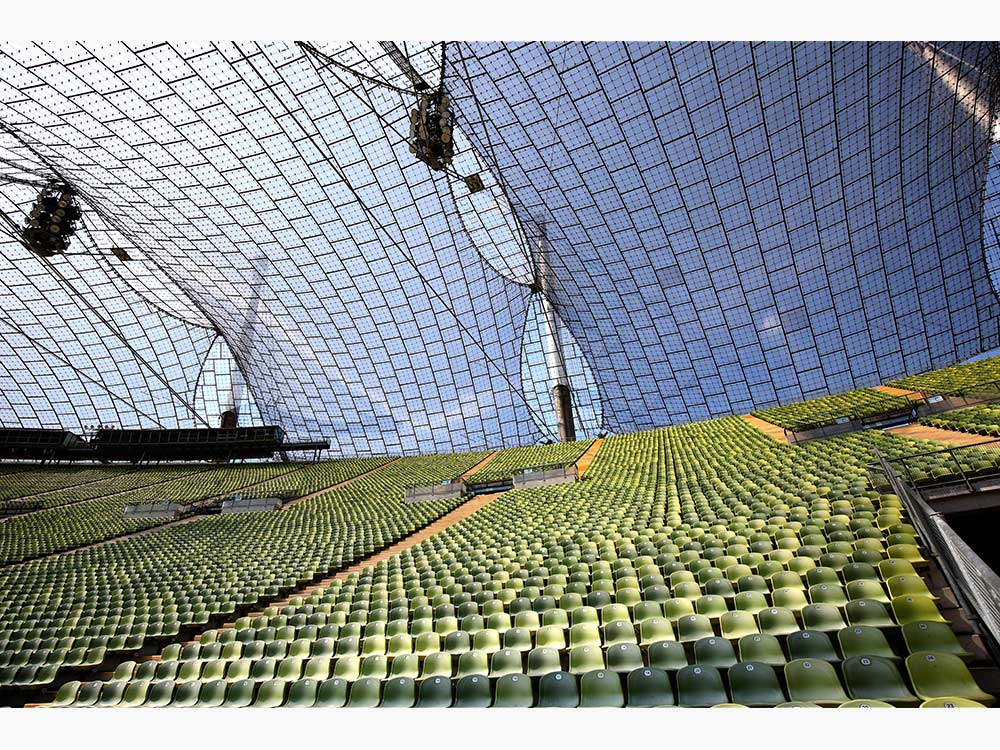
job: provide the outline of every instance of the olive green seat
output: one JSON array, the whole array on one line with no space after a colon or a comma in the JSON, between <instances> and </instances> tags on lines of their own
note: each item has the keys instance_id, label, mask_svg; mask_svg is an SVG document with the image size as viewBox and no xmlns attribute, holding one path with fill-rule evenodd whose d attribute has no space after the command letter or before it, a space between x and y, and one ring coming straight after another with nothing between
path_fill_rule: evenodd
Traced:
<instances>
[{"instance_id":1,"label":"olive green seat","mask_svg":"<svg viewBox=\"0 0 1000 750\"><path fill-rule=\"evenodd\" d=\"M202 683L196 681L179 683L175 690L173 698L170 705L174 707L188 707L197 706L202 688Z\"/></svg>"},{"instance_id":2,"label":"olive green seat","mask_svg":"<svg viewBox=\"0 0 1000 750\"><path fill-rule=\"evenodd\" d=\"M932 599L922 596L905 595L891 598L891 606L896 621L901 626L916 622L935 622L948 623L947 619L943 617Z\"/></svg>"},{"instance_id":3,"label":"olive green seat","mask_svg":"<svg viewBox=\"0 0 1000 750\"><path fill-rule=\"evenodd\" d=\"M675 705L675 697L668 673L663 670L652 667L638 667L628 674L627 681L628 707L650 707L671 706Z\"/></svg>"},{"instance_id":4,"label":"olive green seat","mask_svg":"<svg viewBox=\"0 0 1000 750\"><path fill-rule=\"evenodd\" d=\"M379 680L371 677L365 677L351 684L349 695L348 706L352 707L369 708L378 706L381 698L381 684Z\"/></svg>"},{"instance_id":5,"label":"olive green seat","mask_svg":"<svg viewBox=\"0 0 1000 750\"><path fill-rule=\"evenodd\" d=\"M99 707L111 707L119 705L124 697L124 693L128 683L124 682L109 682L104 684L100 692L100 697L98 703Z\"/></svg>"},{"instance_id":6,"label":"olive green seat","mask_svg":"<svg viewBox=\"0 0 1000 750\"><path fill-rule=\"evenodd\" d=\"M460 678L455 687L455 695L454 706L458 708L482 708L489 707L492 702L492 697L489 679L483 675L474 674Z\"/></svg>"},{"instance_id":7,"label":"olive green seat","mask_svg":"<svg viewBox=\"0 0 1000 750\"><path fill-rule=\"evenodd\" d=\"M385 707L408 708L416 705L417 687L415 681L407 676L388 680L383 684L381 706Z\"/></svg>"},{"instance_id":8,"label":"olive green seat","mask_svg":"<svg viewBox=\"0 0 1000 750\"><path fill-rule=\"evenodd\" d=\"M51 705L58 706L67 706L72 704L76 700L82 684L80 681L75 680L64 683L59 689Z\"/></svg>"},{"instance_id":9,"label":"olive green seat","mask_svg":"<svg viewBox=\"0 0 1000 750\"><path fill-rule=\"evenodd\" d=\"M778 636L788 635L794 633L800 629L795 615L791 610L780 607L773 607L759 611L757 616L760 633Z\"/></svg>"},{"instance_id":10,"label":"olive green seat","mask_svg":"<svg viewBox=\"0 0 1000 750\"><path fill-rule=\"evenodd\" d=\"M740 638L738 642L740 661L750 661L763 663L772 666L783 666L787 661L779 640L775 636L764 634L752 634Z\"/></svg>"},{"instance_id":11,"label":"olive green seat","mask_svg":"<svg viewBox=\"0 0 1000 750\"><path fill-rule=\"evenodd\" d=\"M501 677L496 681L494 707L505 708L529 708L533 706L535 701L531 680L526 675L510 673Z\"/></svg>"},{"instance_id":12,"label":"olive green seat","mask_svg":"<svg viewBox=\"0 0 1000 750\"><path fill-rule=\"evenodd\" d=\"M859 656L876 656L889 659L898 659L881 629L864 626L856 626L843 629L837 633L841 653L844 659Z\"/></svg>"},{"instance_id":13,"label":"olive green seat","mask_svg":"<svg viewBox=\"0 0 1000 750\"><path fill-rule=\"evenodd\" d=\"M616 673L606 670L595 670L583 674L580 679L581 707L622 707L626 704L620 676Z\"/></svg>"},{"instance_id":14,"label":"olive green seat","mask_svg":"<svg viewBox=\"0 0 1000 750\"><path fill-rule=\"evenodd\" d=\"M228 683L223 680L213 680L215 681L201 683L201 690L198 697L196 705L199 707L219 707L223 705L226 699Z\"/></svg>"},{"instance_id":15,"label":"olive green seat","mask_svg":"<svg viewBox=\"0 0 1000 750\"><path fill-rule=\"evenodd\" d=\"M911 653L916 653L922 651L930 651L938 653L948 653L965 659L973 656L962 645L953 631L948 624L934 621L919 621L908 623L902 626L901 631L907 650Z\"/></svg>"},{"instance_id":16,"label":"olive green seat","mask_svg":"<svg viewBox=\"0 0 1000 750\"><path fill-rule=\"evenodd\" d=\"M561 707L566 708L579 706L580 702L579 690L575 676L567 672L554 672L542 676L539 681L539 688L538 707Z\"/></svg>"},{"instance_id":17,"label":"olive green seat","mask_svg":"<svg viewBox=\"0 0 1000 750\"><path fill-rule=\"evenodd\" d=\"M841 660L828 634L820 631L798 631L788 636L786 643L790 660L809 659L836 662Z\"/></svg>"},{"instance_id":18,"label":"olive green seat","mask_svg":"<svg viewBox=\"0 0 1000 750\"><path fill-rule=\"evenodd\" d=\"M607 648L606 654L607 662L607 670L618 673L627 673L644 665L643 655L638 645L631 643L621 643Z\"/></svg>"},{"instance_id":19,"label":"olive green seat","mask_svg":"<svg viewBox=\"0 0 1000 750\"><path fill-rule=\"evenodd\" d=\"M837 708L894 708L893 704L878 700L868 699L853 699L840 704Z\"/></svg>"},{"instance_id":20,"label":"olive green seat","mask_svg":"<svg viewBox=\"0 0 1000 750\"><path fill-rule=\"evenodd\" d=\"M964 698L991 706L995 701L994 696L987 694L980 688L964 663L959 657L952 654L928 652L918 652L907 657L905 663L908 674L915 693L922 700L945 697L954 698Z\"/></svg>"},{"instance_id":21,"label":"olive green seat","mask_svg":"<svg viewBox=\"0 0 1000 750\"><path fill-rule=\"evenodd\" d=\"M802 701L824 705L835 706L848 700L835 670L829 662L816 659L794 659L785 665L784 672L789 698L794 701Z\"/></svg>"},{"instance_id":22,"label":"olive green seat","mask_svg":"<svg viewBox=\"0 0 1000 750\"><path fill-rule=\"evenodd\" d=\"M315 703L320 682L315 679L310 678L306 678L297 681L288 686L287 699L283 705L286 707L297 707L301 708L312 707Z\"/></svg>"},{"instance_id":23,"label":"olive green seat","mask_svg":"<svg viewBox=\"0 0 1000 750\"><path fill-rule=\"evenodd\" d=\"M175 683L171 680L159 680L153 682L150 688L144 705L147 707L160 707L170 705L173 701L176 688Z\"/></svg>"},{"instance_id":24,"label":"olive green seat","mask_svg":"<svg viewBox=\"0 0 1000 750\"><path fill-rule=\"evenodd\" d=\"M261 683L257 689L257 693L252 706L270 708L279 707L284 704L289 683L281 678Z\"/></svg>"},{"instance_id":25,"label":"olive green seat","mask_svg":"<svg viewBox=\"0 0 1000 750\"><path fill-rule=\"evenodd\" d=\"M146 703L147 697L152 683L148 680L134 680L127 683L122 699L119 705L123 707L139 707Z\"/></svg>"},{"instance_id":26,"label":"olive green seat","mask_svg":"<svg viewBox=\"0 0 1000 750\"><path fill-rule=\"evenodd\" d=\"M676 674L678 705L684 707L709 707L722 703L728 702L729 698L722 680L720 672L713 667L705 667L697 665L690 665L679 670Z\"/></svg>"},{"instance_id":27,"label":"olive green seat","mask_svg":"<svg viewBox=\"0 0 1000 750\"><path fill-rule=\"evenodd\" d=\"M342 707L347 704L349 687L350 683L343 679L335 677L322 681L316 689L314 705L318 707ZM308 695L307 686L304 690L306 695ZM304 681L300 681L295 684L299 684Z\"/></svg>"},{"instance_id":28,"label":"olive green seat","mask_svg":"<svg viewBox=\"0 0 1000 750\"><path fill-rule=\"evenodd\" d=\"M775 706L786 701L786 697L773 668L767 664L751 661L741 662L729 668L728 673L730 690L733 702L750 707L764 707Z\"/></svg>"},{"instance_id":29,"label":"olive green seat","mask_svg":"<svg viewBox=\"0 0 1000 750\"><path fill-rule=\"evenodd\" d=\"M252 680L247 679L229 683L225 698L223 705L227 707L245 707L252 704L255 694L257 683Z\"/></svg>"},{"instance_id":30,"label":"olive green seat","mask_svg":"<svg viewBox=\"0 0 1000 750\"><path fill-rule=\"evenodd\" d=\"M847 691L852 699L871 699L901 706L915 706L919 701L909 690L893 661L879 656L855 656L846 659L841 666Z\"/></svg>"},{"instance_id":31,"label":"olive green seat","mask_svg":"<svg viewBox=\"0 0 1000 750\"><path fill-rule=\"evenodd\" d=\"M987 706L976 701L964 698L954 697L941 697L927 700L921 703L919 708L987 708Z\"/></svg>"},{"instance_id":32,"label":"olive green seat","mask_svg":"<svg viewBox=\"0 0 1000 750\"><path fill-rule=\"evenodd\" d=\"M693 649L696 664L713 667L722 670L726 670L737 663L736 653L731 642L724 638L710 637L701 639L695 642Z\"/></svg>"},{"instance_id":33,"label":"olive green seat","mask_svg":"<svg viewBox=\"0 0 1000 750\"><path fill-rule=\"evenodd\" d=\"M647 650L648 662L650 667L661 669L669 672L678 670L688 666L688 660L684 646L676 641L662 641L650 645Z\"/></svg>"},{"instance_id":34,"label":"olive green seat","mask_svg":"<svg viewBox=\"0 0 1000 750\"><path fill-rule=\"evenodd\" d=\"M438 708L451 707L453 699L451 679L439 676L423 679L420 684L416 707Z\"/></svg>"}]
</instances>

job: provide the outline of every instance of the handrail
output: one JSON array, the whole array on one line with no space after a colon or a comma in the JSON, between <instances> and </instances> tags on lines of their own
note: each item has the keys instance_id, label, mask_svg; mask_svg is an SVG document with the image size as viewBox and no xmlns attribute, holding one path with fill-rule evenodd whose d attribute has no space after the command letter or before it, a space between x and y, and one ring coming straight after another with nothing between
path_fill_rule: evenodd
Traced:
<instances>
[{"instance_id":1,"label":"handrail","mask_svg":"<svg viewBox=\"0 0 1000 750\"><path fill-rule=\"evenodd\" d=\"M993 439L967 445L958 445L927 451L917 453L913 453L884 459L890 462L897 462L907 459L924 457L947 452L962 451L970 449L981 449L986 446L989 446L996 443L1000 443L1000 438Z\"/></svg>"},{"instance_id":2,"label":"handrail","mask_svg":"<svg viewBox=\"0 0 1000 750\"><path fill-rule=\"evenodd\" d=\"M934 510L903 481L877 447L873 446L878 461L866 465L871 475L873 470L881 472L886 478L892 490L903 503L911 520L937 560L949 587L983 639L995 662L1000 664L1000 577L955 533L942 514ZM973 572L978 580L971 580Z\"/></svg>"}]
</instances>

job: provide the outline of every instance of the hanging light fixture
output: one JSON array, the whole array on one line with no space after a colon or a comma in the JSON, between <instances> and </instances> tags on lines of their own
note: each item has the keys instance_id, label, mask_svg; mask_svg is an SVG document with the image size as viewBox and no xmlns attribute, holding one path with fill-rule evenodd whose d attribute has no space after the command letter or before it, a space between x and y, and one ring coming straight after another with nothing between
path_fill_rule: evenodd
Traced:
<instances>
[{"instance_id":1,"label":"hanging light fixture","mask_svg":"<svg viewBox=\"0 0 1000 750\"><path fill-rule=\"evenodd\" d=\"M73 235L75 234L81 214L74 192L69 185L51 182L40 191L21 231L21 238L26 247L40 256L49 257L65 252Z\"/></svg>"}]
</instances>

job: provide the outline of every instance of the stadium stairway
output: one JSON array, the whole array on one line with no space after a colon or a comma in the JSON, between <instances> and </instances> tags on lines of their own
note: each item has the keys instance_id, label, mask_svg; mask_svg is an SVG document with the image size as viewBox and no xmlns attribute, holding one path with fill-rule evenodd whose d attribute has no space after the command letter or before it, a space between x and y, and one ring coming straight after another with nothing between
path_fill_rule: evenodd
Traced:
<instances>
[{"instance_id":1,"label":"stadium stairway","mask_svg":"<svg viewBox=\"0 0 1000 750\"><path fill-rule=\"evenodd\" d=\"M467 480L479 472L499 455L500 451L498 450L487 456L474 466L462 474L458 479Z\"/></svg>"},{"instance_id":2,"label":"stadium stairway","mask_svg":"<svg viewBox=\"0 0 1000 750\"><path fill-rule=\"evenodd\" d=\"M576 464L578 479L581 478L593 462L604 441L602 438L595 439L584 453L578 460Z\"/></svg>"},{"instance_id":3,"label":"stadium stairway","mask_svg":"<svg viewBox=\"0 0 1000 750\"><path fill-rule=\"evenodd\" d=\"M924 394L919 392L890 386L881 385L879 386L874 386L873 390L879 391L891 395L909 398L911 400L918 401L923 400Z\"/></svg>"},{"instance_id":4,"label":"stadium stairway","mask_svg":"<svg viewBox=\"0 0 1000 750\"><path fill-rule=\"evenodd\" d=\"M422 542L432 536L460 522L496 500L505 493L501 492L474 496L458 507L408 536L360 561L328 577L310 582L287 593L282 599L268 602L264 605L258 604L259 611L241 613L238 617L253 617L262 615L264 608L288 606L295 598L306 598L317 592L327 589L337 580L345 580L353 573L357 573L384 560L388 559ZM237 618L232 620L214 629L232 629ZM147 657L145 661L157 661L161 658L158 653ZM192 638L189 642L200 642L201 633Z\"/></svg>"},{"instance_id":5,"label":"stadium stairway","mask_svg":"<svg viewBox=\"0 0 1000 750\"><path fill-rule=\"evenodd\" d=\"M741 415L743 419L758 430L778 442L787 445L787 440L783 428L765 421L752 415Z\"/></svg>"},{"instance_id":6,"label":"stadium stairway","mask_svg":"<svg viewBox=\"0 0 1000 750\"><path fill-rule=\"evenodd\" d=\"M996 441L996 437L980 435L952 430L946 430L918 423L888 429L886 432L898 436L933 441L950 445L963 446L980 444L986 442Z\"/></svg>"}]
</instances>

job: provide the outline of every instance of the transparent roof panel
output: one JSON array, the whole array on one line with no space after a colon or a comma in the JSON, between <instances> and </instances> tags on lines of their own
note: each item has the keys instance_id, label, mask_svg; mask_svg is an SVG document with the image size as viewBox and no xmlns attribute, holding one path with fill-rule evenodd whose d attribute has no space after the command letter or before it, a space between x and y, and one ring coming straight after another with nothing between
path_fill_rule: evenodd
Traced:
<instances>
[{"instance_id":1,"label":"transparent roof panel","mask_svg":"<svg viewBox=\"0 0 1000 750\"><path fill-rule=\"evenodd\" d=\"M580 437L700 419L860 387L966 358L998 345L998 306L986 263L998 253L995 172L987 179L998 73L996 43L615 43L317 42L306 43L11 43L0 45L0 210L7 218L0 241L0 424L31 426L213 426L227 405L238 403L242 419L280 424L295 439L328 438L334 455L460 451L552 440L556 423L542 353L541 300L533 265L544 246L552 272L546 295L558 313ZM41 184L68 180L79 193L84 225L63 257L39 259L14 238ZM410 153L407 137L418 92L443 86L454 104L456 156L449 173L433 172ZM472 194L462 177L477 173L485 189Z\"/></svg>"}]
</instances>

